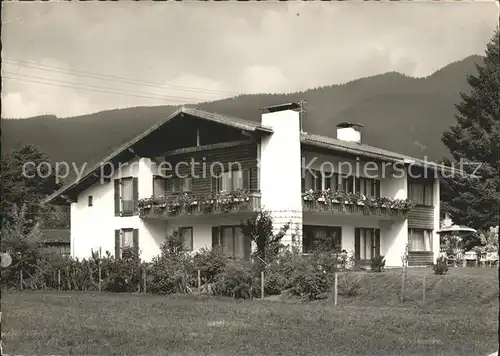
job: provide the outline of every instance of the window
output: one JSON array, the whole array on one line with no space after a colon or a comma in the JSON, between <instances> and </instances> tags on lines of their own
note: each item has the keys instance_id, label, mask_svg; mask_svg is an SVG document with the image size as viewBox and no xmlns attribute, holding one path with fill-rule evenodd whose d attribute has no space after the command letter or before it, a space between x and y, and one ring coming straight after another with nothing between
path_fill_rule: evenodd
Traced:
<instances>
[{"instance_id":1,"label":"window","mask_svg":"<svg viewBox=\"0 0 500 356\"><path fill-rule=\"evenodd\" d=\"M408 183L408 198L416 204L419 205L433 206L433 187L432 183Z\"/></svg>"},{"instance_id":2,"label":"window","mask_svg":"<svg viewBox=\"0 0 500 356\"><path fill-rule=\"evenodd\" d=\"M181 227L179 230L180 234L182 238L183 246L183 250L186 251L193 251L193 228L191 227Z\"/></svg>"},{"instance_id":3,"label":"window","mask_svg":"<svg viewBox=\"0 0 500 356\"><path fill-rule=\"evenodd\" d=\"M131 216L137 213L138 191L138 178L128 177L127 178L117 179L114 180L115 216Z\"/></svg>"},{"instance_id":4,"label":"window","mask_svg":"<svg viewBox=\"0 0 500 356\"><path fill-rule=\"evenodd\" d=\"M184 178L173 178L172 181L172 193L175 194L187 192L191 192L192 190L192 179L191 177L188 177Z\"/></svg>"},{"instance_id":5,"label":"window","mask_svg":"<svg viewBox=\"0 0 500 356\"><path fill-rule=\"evenodd\" d=\"M231 192L235 191L239 189L250 189L250 169L245 169L243 170L238 170L223 172L217 177L212 178L212 190L216 192L220 192L222 191L227 192Z\"/></svg>"},{"instance_id":6,"label":"window","mask_svg":"<svg viewBox=\"0 0 500 356\"><path fill-rule=\"evenodd\" d=\"M327 226L304 226L303 233L303 253L312 253L315 249L335 250L339 252L341 251L341 227Z\"/></svg>"},{"instance_id":7,"label":"window","mask_svg":"<svg viewBox=\"0 0 500 356\"><path fill-rule=\"evenodd\" d=\"M380 256L380 230L373 228L355 228L355 260L370 260L375 257Z\"/></svg>"},{"instance_id":8,"label":"window","mask_svg":"<svg viewBox=\"0 0 500 356\"><path fill-rule=\"evenodd\" d=\"M321 190L322 188L322 177L321 172L317 171L313 171L307 170L304 173L304 177L302 177L302 189L303 191L314 190Z\"/></svg>"},{"instance_id":9,"label":"window","mask_svg":"<svg viewBox=\"0 0 500 356\"><path fill-rule=\"evenodd\" d=\"M240 227L236 226L223 226L219 227L213 227L212 232L212 247L221 247L224 253L235 258L247 260L250 258L251 250L251 240L243 235Z\"/></svg>"},{"instance_id":10,"label":"window","mask_svg":"<svg viewBox=\"0 0 500 356\"><path fill-rule=\"evenodd\" d=\"M160 176L154 176L153 179L153 196L156 197L161 197L166 196L166 184L167 180L164 178Z\"/></svg>"},{"instance_id":11,"label":"window","mask_svg":"<svg viewBox=\"0 0 500 356\"><path fill-rule=\"evenodd\" d=\"M126 248L133 248L137 252L139 251L138 234L138 229L124 228L125 229L115 230L115 255L119 258L123 258L123 250Z\"/></svg>"},{"instance_id":12,"label":"window","mask_svg":"<svg viewBox=\"0 0 500 356\"><path fill-rule=\"evenodd\" d=\"M339 180L339 176L337 173L325 172L324 181L324 188L325 190L329 189L333 192L337 191L338 189Z\"/></svg>"},{"instance_id":13,"label":"window","mask_svg":"<svg viewBox=\"0 0 500 356\"><path fill-rule=\"evenodd\" d=\"M341 190L347 193L353 193L355 192L354 187L354 177L352 176L341 176L340 190Z\"/></svg>"},{"instance_id":14,"label":"window","mask_svg":"<svg viewBox=\"0 0 500 356\"><path fill-rule=\"evenodd\" d=\"M409 251L428 251L428 252L432 251L432 230L428 229L409 229L408 236L409 243L408 246Z\"/></svg>"},{"instance_id":15,"label":"window","mask_svg":"<svg viewBox=\"0 0 500 356\"><path fill-rule=\"evenodd\" d=\"M355 180L355 192L369 197L380 197L380 180L376 179L367 178L361 177L357 177Z\"/></svg>"},{"instance_id":16,"label":"window","mask_svg":"<svg viewBox=\"0 0 500 356\"><path fill-rule=\"evenodd\" d=\"M93 206L93 196L88 196L88 206L91 207Z\"/></svg>"}]
</instances>

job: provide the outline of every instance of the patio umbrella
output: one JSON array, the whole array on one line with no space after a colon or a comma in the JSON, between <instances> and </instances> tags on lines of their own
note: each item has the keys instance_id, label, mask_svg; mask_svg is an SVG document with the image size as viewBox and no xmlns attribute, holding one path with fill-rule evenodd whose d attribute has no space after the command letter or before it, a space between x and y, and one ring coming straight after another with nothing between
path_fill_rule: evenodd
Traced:
<instances>
[{"instance_id":1,"label":"patio umbrella","mask_svg":"<svg viewBox=\"0 0 500 356\"><path fill-rule=\"evenodd\" d=\"M466 226L454 225L450 225L452 226L447 226L442 228L437 231L438 234L453 234L470 233L474 233L478 232L474 229Z\"/></svg>"}]
</instances>

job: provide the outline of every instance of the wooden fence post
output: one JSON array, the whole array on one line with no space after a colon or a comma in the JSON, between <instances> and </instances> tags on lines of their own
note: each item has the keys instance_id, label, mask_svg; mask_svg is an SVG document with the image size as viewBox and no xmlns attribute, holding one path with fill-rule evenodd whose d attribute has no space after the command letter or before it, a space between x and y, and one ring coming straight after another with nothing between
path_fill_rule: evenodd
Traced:
<instances>
[{"instance_id":1,"label":"wooden fence post","mask_svg":"<svg viewBox=\"0 0 500 356\"><path fill-rule=\"evenodd\" d=\"M101 292L101 267L99 263L98 270L98 291Z\"/></svg>"},{"instance_id":2,"label":"wooden fence post","mask_svg":"<svg viewBox=\"0 0 500 356\"><path fill-rule=\"evenodd\" d=\"M401 294L400 298L401 304L404 300L404 291L405 275L405 267L403 266L402 274L401 289Z\"/></svg>"},{"instance_id":3,"label":"wooden fence post","mask_svg":"<svg viewBox=\"0 0 500 356\"><path fill-rule=\"evenodd\" d=\"M197 279L198 293L201 294L201 272L199 269L197 272Z\"/></svg>"},{"instance_id":4,"label":"wooden fence post","mask_svg":"<svg viewBox=\"0 0 500 356\"><path fill-rule=\"evenodd\" d=\"M60 273L60 269L58 269L58 291L62 290L61 289L61 280Z\"/></svg>"},{"instance_id":5,"label":"wooden fence post","mask_svg":"<svg viewBox=\"0 0 500 356\"><path fill-rule=\"evenodd\" d=\"M23 270L21 267L20 272L20 290L23 290Z\"/></svg>"},{"instance_id":6,"label":"wooden fence post","mask_svg":"<svg viewBox=\"0 0 500 356\"><path fill-rule=\"evenodd\" d=\"M334 306L338 305L337 304L338 288L338 275L335 271L334 276Z\"/></svg>"},{"instance_id":7,"label":"wooden fence post","mask_svg":"<svg viewBox=\"0 0 500 356\"><path fill-rule=\"evenodd\" d=\"M146 268L143 268L143 293L146 294L147 294L147 289L146 285L147 277L147 272Z\"/></svg>"},{"instance_id":8,"label":"wooden fence post","mask_svg":"<svg viewBox=\"0 0 500 356\"><path fill-rule=\"evenodd\" d=\"M426 295L426 276L424 273L423 280L423 305L425 305Z\"/></svg>"},{"instance_id":9,"label":"wooden fence post","mask_svg":"<svg viewBox=\"0 0 500 356\"><path fill-rule=\"evenodd\" d=\"M0 337L0 355L3 355L3 347L2 340ZM1 318L2 314L0 311L0 331L1 329Z\"/></svg>"},{"instance_id":10,"label":"wooden fence post","mask_svg":"<svg viewBox=\"0 0 500 356\"><path fill-rule=\"evenodd\" d=\"M264 290L264 271L261 271L261 299L263 300L265 295Z\"/></svg>"}]
</instances>

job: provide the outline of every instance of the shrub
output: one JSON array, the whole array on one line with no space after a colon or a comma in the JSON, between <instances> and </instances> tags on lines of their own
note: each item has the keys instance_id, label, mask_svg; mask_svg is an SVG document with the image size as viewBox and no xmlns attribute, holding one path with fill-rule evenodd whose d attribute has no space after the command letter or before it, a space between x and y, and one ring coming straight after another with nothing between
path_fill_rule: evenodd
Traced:
<instances>
[{"instance_id":1,"label":"shrub","mask_svg":"<svg viewBox=\"0 0 500 356\"><path fill-rule=\"evenodd\" d=\"M382 272L385 266L385 261L384 256L377 256L371 259L371 270L375 272Z\"/></svg>"},{"instance_id":2,"label":"shrub","mask_svg":"<svg viewBox=\"0 0 500 356\"><path fill-rule=\"evenodd\" d=\"M253 266L248 262L237 260L232 260L227 263L224 269L215 279L214 290L217 295L228 296L235 298L241 298L245 299L252 298L259 295L260 290L258 277L255 276Z\"/></svg>"},{"instance_id":3,"label":"shrub","mask_svg":"<svg viewBox=\"0 0 500 356\"><path fill-rule=\"evenodd\" d=\"M193 266L192 259L188 253L182 249L182 242L178 229L171 235L166 237L165 241L161 247L161 255L154 257L152 263L147 266L147 287L150 292L161 294L184 293L190 292L190 286L194 286Z\"/></svg>"},{"instance_id":4,"label":"shrub","mask_svg":"<svg viewBox=\"0 0 500 356\"><path fill-rule=\"evenodd\" d=\"M264 268L264 264L262 261L270 263L276 259L283 246L280 242L285 235L290 227L290 222L281 227L277 233L274 233L273 223L273 219L269 211L262 211L264 212L259 212L250 218L242 222L240 225L243 235L256 244L256 250L253 256L257 258L256 264L261 266L257 268Z\"/></svg>"},{"instance_id":5,"label":"shrub","mask_svg":"<svg viewBox=\"0 0 500 356\"><path fill-rule=\"evenodd\" d=\"M292 273L295 269L297 264L302 260L302 256L293 253L293 252L287 250L278 256L278 258L267 266L265 272L265 282L264 286L266 295L278 295L292 286Z\"/></svg>"},{"instance_id":6,"label":"shrub","mask_svg":"<svg viewBox=\"0 0 500 356\"><path fill-rule=\"evenodd\" d=\"M200 271L201 278L203 284L213 283L217 275L223 272L229 260L227 256L223 253L222 249L218 247L215 247L211 249L203 248L198 252L194 255L193 260L194 268Z\"/></svg>"},{"instance_id":7,"label":"shrub","mask_svg":"<svg viewBox=\"0 0 500 356\"><path fill-rule=\"evenodd\" d=\"M140 264L139 253L132 248L124 248L122 252L122 258L113 257L107 252L106 258L103 258L101 262L102 266L102 278L104 282L104 290L115 292L130 292L138 290L141 282Z\"/></svg>"},{"instance_id":8,"label":"shrub","mask_svg":"<svg viewBox=\"0 0 500 356\"><path fill-rule=\"evenodd\" d=\"M448 269L447 258L444 256L439 256L437 259L436 264L433 265L433 269L435 274L438 275L443 275L447 273Z\"/></svg>"},{"instance_id":9,"label":"shrub","mask_svg":"<svg viewBox=\"0 0 500 356\"><path fill-rule=\"evenodd\" d=\"M185 258L167 258L164 256L158 256L153 258L152 263L148 266L147 275L147 288L150 292L160 294L187 293L190 292L190 286L193 282L189 259Z\"/></svg>"}]
</instances>

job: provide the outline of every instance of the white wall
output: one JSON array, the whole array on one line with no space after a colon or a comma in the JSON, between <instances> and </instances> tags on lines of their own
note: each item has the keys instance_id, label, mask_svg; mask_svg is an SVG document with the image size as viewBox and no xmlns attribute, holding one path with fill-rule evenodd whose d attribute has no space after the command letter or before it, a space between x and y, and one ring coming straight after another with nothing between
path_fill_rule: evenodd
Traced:
<instances>
[{"instance_id":1,"label":"white wall","mask_svg":"<svg viewBox=\"0 0 500 356\"><path fill-rule=\"evenodd\" d=\"M283 240L284 244L290 245L292 236L297 227L302 232L302 208L301 185L301 156L299 112L291 110L262 114L262 124L272 128L274 133L261 139L260 150L260 188L262 196L262 204L263 208L270 211L273 217L275 231L285 224L291 220L291 227Z\"/></svg>"},{"instance_id":2,"label":"white wall","mask_svg":"<svg viewBox=\"0 0 500 356\"><path fill-rule=\"evenodd\" d=\"M133 176L138 178L139 198L152 196L152 174L151 163L149 159L142 158L133 160L115 171L110 182L99 182L80 193L76 202L71 204L71 253L73 257L86 258L91 256L91 250L101 250L103 254L107 251L114 255L115 247L114 229L130 228L139 229L139 247L142 259L149 260L158 253L160 244L165 234L165 225L160 221L144 221L137 216L125 217L114 217L114 190L113 179ZM93 207L88 207L88 196L93 196Z\"/></svg>"},{"instance_id":3,"label":"white wall","mask_svg":"<svg viewBox=\"0 0 500 356\"><path fill-rule=\"evenodd\" d=\"M408 240L408 221L406 218L405 220L383 221L380 223L382 228L381 232L384 236L381 240L381 255L385 255L386 265L388 267L398 267L402 266L402 257L405 251Z\"/></svg>"},{"instance_id":4,"label":"white wall","mask_svg":"<svg viewBox=\"0 0 500 356\"><path fill-rule=\"evenodd\" d=\"M407 170L402 171L398 171L397 169L386 166L382 169L381 190L381 196L390 198L395 199L408 199L407 176Z\"/></svg>"}]
</instances>

